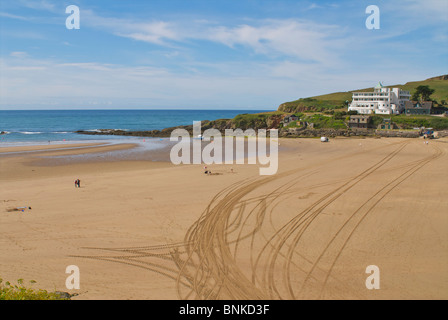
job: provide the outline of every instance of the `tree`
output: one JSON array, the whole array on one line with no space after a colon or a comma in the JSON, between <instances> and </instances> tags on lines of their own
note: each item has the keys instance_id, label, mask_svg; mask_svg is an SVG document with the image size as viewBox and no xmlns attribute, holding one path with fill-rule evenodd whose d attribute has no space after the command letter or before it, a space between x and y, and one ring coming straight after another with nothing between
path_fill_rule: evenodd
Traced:
<instances>
[{"instance_id":1,"label":"tree","mask_svg":"<svg viewBox=\"0 0 448 320\"><path fill-rule=\"evenodd\" d=\"M348 114L344 111L338 111L334 113L334 119L337 120L343 120L345 115L346 115Z\"/></svg>"},{"instance_id":2,"label":"tree","mask_svg":"<svg viewBox=\"0 0 448 320\"><path fill-rule=\"evenodd\" d=\"M411 99L414 101L419 101L417 100L424 101L428 101L430 100L430 96L436 91L433 89L429 88L429 86L420 85L414 90L416 90L413 94Z\"/></svg>"}]
</instances>

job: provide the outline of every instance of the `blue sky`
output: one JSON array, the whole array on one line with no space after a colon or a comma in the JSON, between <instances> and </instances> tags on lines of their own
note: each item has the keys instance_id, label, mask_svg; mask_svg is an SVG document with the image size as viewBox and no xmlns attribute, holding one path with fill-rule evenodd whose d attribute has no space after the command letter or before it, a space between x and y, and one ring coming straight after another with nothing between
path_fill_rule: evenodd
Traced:
<instances>
[{"instance_id":1,"label":"blue sky","mask_svg":"<svg viewBox=\"0 0 448 320\"><path fill-rule=\"evenodd\" d=\"M386 85L405 83L448 73L448 0L358 0L354 1L226 0L90 0L1 0L0 5L0 109L106 109L110 108L131 109L147 108L160 109L259 109L274 110L283 102L320 94L370 87L381 81ZM376 5L380 10L380 30L368 30L364 24L368 16L365 9L370 5ZM80 30L68 30L65 25L68 15L65 10L71 4L80 8Z\"/></svg>"}]
</instances>

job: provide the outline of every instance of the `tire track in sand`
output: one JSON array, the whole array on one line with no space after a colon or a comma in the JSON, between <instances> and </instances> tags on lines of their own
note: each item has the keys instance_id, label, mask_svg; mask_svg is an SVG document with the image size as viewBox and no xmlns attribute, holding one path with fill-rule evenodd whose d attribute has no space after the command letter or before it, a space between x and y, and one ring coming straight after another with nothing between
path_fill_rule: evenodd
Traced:
<instances>
[{"instance_id":1,"label":"tire track in sand","mask_svg":"<svg viewBox=\"0 0 448 320\"><path fill-rule=\"evenodd\" d=\"M396 178L389 182L386 187L382 187L373 195L358 207L350 216L334 235L313 265L302 286L302 291L309 280L317 265L321 262L325 255L330 255L333 246L334 255L331 259L332 262L322 282L318 298L322 298L324 291L334 267L341 255L347 244L359 226L381 201L390 194L390 192L408 179L427 164L443 155L445 153L439 148L435 146L433 148L436 152L431 155L420 160L414 161L412 162L412 166L406 170ZM341 238L342 244L338 245L337 241L338 237ZM344 231L349 234L344 236ZM354 226L350 228L350 224L354 224ZM354 221L357 217L358 221Z\"/></svg>"},{"instance_id":2,"label":"tire track in sand","mask_svg":"<svg viewBox=\"0 0 448 320\"><path fill-rule=\"evenodd\" d=\"M264 281L263 285L269 294L270 299L282 299L282 296L276 287L274 276L279 256L282 249L286 246L289 239L294 236L293 243L289 245L288 255L291 256L291 251L295 249L296 244L313 221L322 211L346 192L384 165L397 155L405 146L408 142L404 142L399 144L398 148L389 153L384 157L368 168L346 182L342 185L334 189L323 196L311 205L303 210L288 222L272 236L263 248L257 258L256 267L269 245L270 249L266 254L266 265L262 272ZM289 294L288 299L294 299L293 291L288 277L284 277L284 284ZM286 263L291 259L287 258Z\"/></svg>"},{"instance_id":3,"label":"tire track in sand","mask_svg":"<svg viewBox=\"0 0 448 320\"><path fill-rule=\"evenodd\" d=\"M292 178L310 168L300 168L268 177L246 180L242 186L240 181L222 190L210 202L197 221L188 230L183 242L166 245L119 248L89 248L111 252L124 253L113 256L76 256L81 257L125 264L155 272L175 280L179 298L184 299L257 299L284 298L274 282L274 270L280 257L286 261L283 274L294 264L293 258L295 247L301 236L315 218L326 207L335 201L345 192L377 170L402 150L408 142L398 142L375 148L398 147L373 165L330 192L287 222L279 229L274 231L274 235L268 238L260 253L253 260L251 253L251 265L252 277L248 278L236 262L238 244L251 237L251 252L254 247L255 236L262 234L261 227L264 223L266 212L280 197L295 194L288 190L298 182L289 181L267 194L246 199L253 191L285 177ZM255 227L249 232L243 233L243 228L251 216L257 217ZM262 270L261 281L257 274L263 258L269 262ZM282 250L290 238L294 239L285 255ZM291 284L286 283L286 291L294 297ZM146 258L164 260L159 263L145 261ZM255 204L255 208L247 212L249 203ZM236 239L230 239L230 235L238 232ZM323 162L319 162L310 167L320 166ZM234 252L230 249L230 244L234 245ZM283 278L288 281L288 272ZM316 265L313 270L317 270L320 266ZM162 253L156 253L160 250L166 250ZM231 216L236 210L236 216ZM311 273L308 278L314 278Z\"/></svg>"},{"instance_id":4,"label":"tire track in sand","mask_svg":"<svg viewBox=\"0 0 448 320\"><path fill-rule=\"evenodd\" d=\"M255 182L239 188L228 194L215 205L212 210L206 212L206 220L202 221L190 236L185 237L191 243L197 243L192 251L198 254L200 267L196 270L195 283L202 283L201 287L207 287L207 282L210 278L219 279L216 283L218 283L219 290L223 289L225 296L230 298L243 299L263 299L268 296L245 277L235 264L222 232L222 227L235 206L244 196L262 185L279 178L279 176L267 178L262 182ZM382 165L394 157L405 145L404 142L399 148L391 153L344 185L336 189L333 193L344 187L352 181L356 181L348 189L367 176ZM284 240L280 240L282 241L273 254L274 258L278 256ZM270 285L270 291L275 291L275 285ZM274 270L272 262L270 270ZM290 175L291 171L283 174ZM324 201L327 197L324 197L320 202ZM289 238L288 234L283 239ZM201 236L195 238L198 233ZM332 203L337 197L331 200ZM270 261L275 262L275 258ZM295 222L294 219L290 222Z\"/></svg>"}]
</instances>

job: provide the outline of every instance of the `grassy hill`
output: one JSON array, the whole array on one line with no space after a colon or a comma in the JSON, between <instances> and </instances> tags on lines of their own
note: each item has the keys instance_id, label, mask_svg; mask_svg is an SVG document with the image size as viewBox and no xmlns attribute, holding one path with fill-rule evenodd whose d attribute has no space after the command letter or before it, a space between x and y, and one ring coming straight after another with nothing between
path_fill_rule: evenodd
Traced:
<instances>
[{"instance_id":1,"label":"grassy hill","mask_svg":"<svg viewBox=\"0 0 448 320\"><path fill-rule=\"evenodd\" d=\"M404 85L396 85L392 87L398 87L404 90L410 91L411 95L419 85L426 85L435 90L434 94L430 95L432 99L440 103L443 99L448 101L448 75L444 75L446 76L441 76L432 78L422 81L409 82ZM391 87L393 86L388 86Z\"/></svg>"},{"instance_id":2,"label":"grassy hill","mask_svg":"<svg viewBox=\"0 0 448 320\"><path fill-rule=\"evenodd\" d=\"M291 113L300 112L322 112L328 110L343 109L347 109L346 101L352 101L352 92L369 91L373 91L373 87L369 88L359 89L347 92L339 92L299 99L294 101L282 103L277 110L279 111ZM418 86L422 85L426 85L435 90L435 91L431 98L439 103L443 100L448 101L448 75L444 75L427 79L422 81L409 82L403 85L396 85L386 86L390 88L397 87L409 91L413 93Z\"/></svg>"}]
</instances>

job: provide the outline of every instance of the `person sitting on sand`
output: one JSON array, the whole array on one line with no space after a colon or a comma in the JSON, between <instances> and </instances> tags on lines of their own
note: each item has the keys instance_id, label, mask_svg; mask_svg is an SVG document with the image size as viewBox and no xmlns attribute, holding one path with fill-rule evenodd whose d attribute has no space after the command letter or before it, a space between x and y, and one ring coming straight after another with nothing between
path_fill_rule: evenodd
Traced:
<instances>
[{"instance_id":1,"label":"person sitting on sand","mask_svg":"<svg viewBox=\"0 0 448 320\"><path fill-rule=\"evenodd\" d=\"M19 211L25 212L23 211L27 209L30 210L33 208L29 207L15 207L17 208L13 208L7 209L8 212Z\"/></svg>"}]
</instances>

